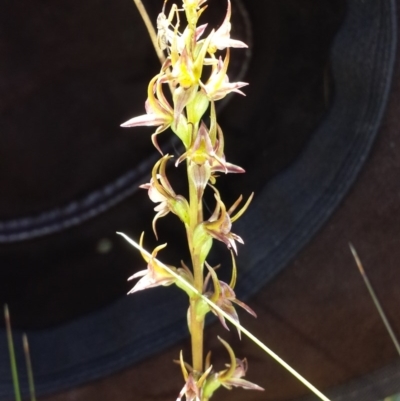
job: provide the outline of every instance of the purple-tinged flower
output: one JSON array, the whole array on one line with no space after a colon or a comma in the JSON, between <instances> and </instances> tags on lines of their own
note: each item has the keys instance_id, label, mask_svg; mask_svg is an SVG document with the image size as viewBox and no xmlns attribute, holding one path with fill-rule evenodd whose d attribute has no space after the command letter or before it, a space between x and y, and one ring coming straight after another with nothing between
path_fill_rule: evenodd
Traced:
<instances>
[{"instance_id":1,"label":"purple-tinged flower","mask_svg":"<svg viewBox=\"0 0 400 401\"><path fill-rule=\"evenodd\" d=\"M209 133L206 126L203 121L202 121L193 141L189 149L183 154L179 157L176 163L176 167L180 163L186 159L188 159L192 162L201 165L203 164L215 155L215 154Z\"/></svg>"},{"instance_id":2,"label":"purple-tinged flower","mask_svg":"<svg viewBox=\"0 0 400 401\"><path fill-rule=\"evenodd\" d=\"M236 298L236 295L233 289L236 281L236 265L233 253L232 255L233 271L231 283L229 284L219 280L213 268L206 263L209 273L205 281L205 287L208 283L210 275L214 286L213 292L206 292L206 296L235 321L239 324L239 317L233 305L233 303L241 307L254 317L257 317L256 313L247 305ZM229 331L229 329L226 323L225 318L219 311L210 306L211 311L218 317L223 327ZM240 330L238 328L239 339L241 335Z\"/></svg>"},{"instance_id":3,"label":"purple-tinged flower","mask_svg":"<svg viewBox=\"0 0 400 401\"><path fill-rule=\"evenodd\" d=\"M163 286L168 286L176 282L176 278L161 266L158 263L156 259L157 254L161 249L165 248L167 244L163 244L156 247L153 251L150 259L145 253L141 252L142 257L147 263L147 269L138 272L127 279L132 280L141 277L139 281L136 284L128 293L129 294L146 289L151 288L162 285ZM141 234L140 241L140 245L142 248L143 244L144 233ZM171 269L177 273L178 269L172 266L167 266Z\"/></svg>"},{"instance_id":4,"label":"purple-tinged flower","mask_svg":"<svg viewBox=\"0 0 400 401\"><path fill-rule=\"evenodd\" d=\"M175 37L170 40L171 44L171 52L175 52L175 56L177 54L182 54L186 45L186 41L187 41L191 31L190 30L188 26L187 26L183 32L182 35L175 35ZM208 25L209 24L204 24L197 27L195 33L194 37L196 44L199 39L200 39Z\"/></svg>"},{"instance_id":5,"label":"purple-tinged flower","mask_svg":"<svg viewBox=\"0 0 400 401\"><path fill-rule=\"evenodd\" d=\"M184 46L180 52L178 48L182 43L176 45L177 49L173 48L173 53L170 58L171 61L172 71L166 78L174 82L174 87L177 83L182 87L186 89L193 85L198 86L202 72L209 45L211 39L211 35L197 44L197 48L193 56L192 51L187 48L186 40L190 38L190 29L186 29L182 38L185 42ZM205 27L201 26L199 30L195 32L195 39L204 32Z\"/></svg>"},{"instance_id":6,"label":"purple-tinged flower","mask_svg":"<svg viewBox=\"0 0 400 401\"><path fill-rule=\"evenodd\" d=\"M186 401L201 401L200 394L200 390L196 382L193 377L193 373L190 373L187 378L184 386L180 392L177 401L181 401L182 397L185 396Z\"/></svg>"},{"instance_id":7,"label":"purple-tinged flower","mask_svg":"<svg viewBox=\"0 0 400 401\"><path fill-rule=\"evenodd\" d=\"M186 89L192 86L198 86L202 74L204 63L211 38L210 34L205 40L202 40L197 43L197 39L202 35L206 27L203 25L198 28L195 32L195 37L191 38L191 30L187 28L181 38L180 42L172 46L172 53L170 59L172 70L172 72L165 77L169 80L172 81L174 86L177 84ZM193 51L187 41L192 40L194 39L197 48ZM182 46L182 50L178 48Z\"/></svg>"},{"instance_id":8,"label":"purple-tinged flower","mask_svg":"<svg viewBox=\"0 0 400 401\"><path fill-rule=\"evenodd\" d=\"M214 144L213 149L215 157L211 160L211 172L213 173L217 172L230 173L243 173L246 171L239 166L233 164L226 161L224 150L224 139L223 132L216 120L215 107L215 103L211 101L211 120L209 136Z\"/></svg>"},{"instance_id":9,"label":"purple-tinged flower","mask_svg":"<svg viewBox=\"0 0 400 401\"><path fill-rule=\"evenodd\" d=\"M227 364L227 369L210 375L204 387L204 394L209 398L217 388L221 385L230 390L234 387L240 387L247 390L253 390L264 391L263 388L251 382L244 379L243 378L247 372L248 366L246 358L242 360L236 358L232 349L226 341L218 337L219 340L227 350L230 357L230 364Z\"/></svg>"},{"instance_id":10,"label":"purple-tinged flower","mask_svg":"<svg viewBox=\"0 0 400 401\"><path fill-rule=\"evenodd\" d=\"M212 103L211 122L211 127L209 132L203 121L201 123L194 140L188 150L178 158L176 165L188 158L192 164L193 176L196 180L195 184L198 189L199 195L203 191L205 186L210 178L215 172L232 173L244 173L244 169L236 165L227 162L224 153L224 140L222 130L213 118L214 103ZM212 182L216 180L212 177Z\"/></svg>"},{"instance_id":11,"label":"purple-tinged flower","mask_svg":"<svg viewBox=\"0 0 400 401\"><path fill-rule=\"evenodd\" d=\"M231 4L230 0L228 2L227 13L223 22L217 31L215 31L212 37L209 49L209 52L213 53L217 50L223 50L230 47L237 48L245 48L249 47L242 41L236 40L230 38L231 25L230 21L231 15Z\"/></svg>"},{"instance_id":12,"label":"purple-tinged flower","mask_svg":"<svg viewBox=\"0 0 400 401\"><path fill-rule=\"evenodd\" d=\"M229 249L233 249L237 255L236 241L243 244L244 243L241 237L231 232L232 223L238 219L245 211L249 205L253 197L252 193L248 200L239 212L234 217L230 217L233 212L237 207L243 198L241 195L237 201L233 204L229 210L227 211L225 206L220 197L218 190L212 186L215 193L216 207L210 218L205 222L203 224L205 231L214 238L225 243Z\"/></svg>"},{"instance_id":13,"label":"purple-tinged flower","mask_svg":"<svg viewBox=\"0 0 400 401\"><path fill-rule=\"evenodd\" d=\"M238 89L249 84L248 83L242 82L237 82L231 83L227 74L228 64L229 66L230 54L228 47L227 53L224 60L220 57L217 63L213 65L211 74L206 84L201 84L203 89L209 98L211 100L216 101L221 99L231 92L235 92L245 96L245 94Z\"/></svg>"},{"instance_id":14,"label":"purple-tinged flower","mask_svg":"<svg viewBox=\"0 0 400 401\"><path fill-rule=\"evenodd\" d=\"M177 61L173 65L171 76L181 87L186 89L198 83L198 77L195 76L194 69L193 59L189 54L185 46L180 56Z\"/></svg>"},{"instance_id":15,"label":"purple-tinged flower","mask_svg":"<svg viewBox=\"0 0 400 401\"><path fill-rule=\"evenodd\" d=\"M188 150L177 159L176 166L186 159L190 159L189 168L191 172L190 177L194 182L199 198L202 196L205 187L210 179L212 183L215 182L214 172L235 173L242 173L245 171L240 167L227 162L223 153L224 143L222 131L215 121L217 134L212 145L211 129L210 133L203 121L201 123L195 138Z\"/></svg>"},{"instance_id":16,"label":"purple-tinged flower","mask_svg":"<svg viewBox=\"0 0 400 401\"><path fill-rule=\"evenodd\" d=\"M197 374L193 370L188 364L183 361L183 356L181 350L180 357L180 364L185 382L185 384L180 393L176 401L180 401L184 395L187 401L202 401L202 389L205 382L208 376L212 369L212 366L209 366L207 370L201 375ZM187 367L189 367L190 372L188 372ZM196 379L195 376L200 376Z\"/></svg>"},{"instance_id":17,"label":"purple-tinged flower","mask_svg":"<svg viewBox=\"0 0 400 401\"><path fill-rule=\"evenodd\" d=\"M171 125L174 120L174 111L164 95L162 88L162 81L160 80L161 74L157 74L150 82L148 88L148 97L145 103L146 114L131 119L121 125L123 127L152 126L156 126L157 128L155 132L152 136L152 142L162 155L162 152L157 143L156 136L167 129Z\"/></svg>"},{"instance_id":18,"label":"purple-tinged flower","mask_svg":"<svg viewBox=\"0 0 400 401\"><path fill-rule=\"evenodd\" d=\"M152 172L152 177L150 183L141 185L140 187L148 190L149 198L155 203L160 203L153 209L158 213L154 216L152 227L157 239L156 223L158 219L165 216L170 212L172 212L178 216L185 225L189 225L189 206L187 200L182 196L175 193L166 176L166 164L171 157L173 156L165 155L154 165Z\"/></svg>"},{"instance_id":19,"label":"purple-tinged flower","mask_svg":"<svg viewBox=\"0 0 400 401\"><path fill-rule=\"evenodd\" d=\"M248 367L246 357L242 360L236 358L234 353L232 349L227 342L219 337L218 338L228 351L231 361L226 370L218 373L218 379L223 386L229 390L233 387L241 387L245 389L264 391L262 387L243 379L247 371Z\"/></svg>"},{"instance_id":20,"label":"purple-tinged flower","mask_svg":"<svg viewBox=\"0 0 400 401\"><path fill-rule=\"evenodd\" d=\"M141 252L142 257L147 263L147 269L140 271L129 277L128 281L141 277L139 281L136 284L128 293L129 294L146 289L162 285L163 286L168 286L175 283L178 287L185 291L190 296L192 296L192 291L183 281L176 279L178 278L164 267L166 266L174 273L180 276L184 281L192 286L194 281L193 274L186 265L182 262L182 267L177 268L173 266L161 264L156 258L159 251L167 246L167 243L156 247L149 258L148 253ZM144 233L142 233L139 244L142 249L143 247L143 243Z\"/></svg>"}]
</instances>

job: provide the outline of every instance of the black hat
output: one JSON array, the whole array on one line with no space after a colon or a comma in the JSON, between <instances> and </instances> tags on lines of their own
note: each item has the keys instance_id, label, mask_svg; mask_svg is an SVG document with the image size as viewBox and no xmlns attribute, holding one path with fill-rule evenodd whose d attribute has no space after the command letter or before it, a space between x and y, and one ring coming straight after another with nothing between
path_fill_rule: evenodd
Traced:
<instances>
[{"instance_id":1,"label":"black hat","mask_svg":"<svg viewBox=\"0 0 400 401\"><path fill-rule=\"evenodd\" d=\"M400 167L396 149L400 142L397 132L398 73L392 78L397 48L395 1L254 1L245 3L233 0L233 37L252 43L249 51L232 51L233 75L240 76L251 84L246 90L247 98L232 98L220 117L225 134L227 159L244 167L248 174L224 180L221 192L234 199L240 192L257 192L251 207L235 227L247 244L239 249L238 263L240 274L236 292L239 299L247 299L260 317L255 322L243 316L243 323L321 389L331 392L333 399L373 401L400 390L399 371L395 351L359 277L347 245L350 240L356 246L393 325L399 330L398 252L398 171ZM127 297L127 277L144 266L142 259L114 232L122 230L136 239L144 229L151 245L150 224L154 208L138 185L148 181L149 170L158 156L152 148L148 129L128 131L118 127L121 122L142 113L147 83L159 68L142 22L131 2L88 2L78 4L62 1L49 3L6 4L1 15L2 103L0 146L0 180L3 194L0 200L0 299L9 304L16 339L24 329L30 340L36 386L39 396L61 392L56 398L81 397L87 399L131 398L133 388L138 399L171 399L180 383L169 380L179 373L170 368L155 387L154 361L176 358L186 336L185 305L181 295L169 288L156 289ZM246 341L235 348L250 360L250 379L267 388L267 393L245 393L249 400L293 399L307 393L304 388ZM11 399L12 389L5 333L0 335L0 399ZM160 223L160 239L168 242L170 260L182 257L180 247L171 240L182 233L171 219ZM219 22L227 9L225 0L210 2L208 13ZM155 0L148 6L155 20L162 4ZM173 153L179 151L167 136L161 146ZM22 348L17 344L18 366L23 367ZM231 393L229 398L242 397L241 391Z\"/></svg>"}]
</instances>

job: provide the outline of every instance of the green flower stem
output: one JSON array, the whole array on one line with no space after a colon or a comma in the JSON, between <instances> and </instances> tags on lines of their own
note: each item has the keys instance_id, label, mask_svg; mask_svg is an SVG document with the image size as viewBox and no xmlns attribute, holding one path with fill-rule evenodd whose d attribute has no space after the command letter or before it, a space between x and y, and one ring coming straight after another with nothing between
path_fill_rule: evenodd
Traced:
<instances>
[{"instance_id":1,"label":"green flower stem","mask_svg":"<svg viewBox=\"0 0 400 401\"><path fill-rule=\"evenodd\" d=\"M191 332L192 358L192 363L194 371L199 372L203 372L203 341L204 323L204 319L198 320L196 317L196 307L198 299L190 300L191 322L190 320Z\"/></svg>"},{"instance_id":2,"label":"green flower stem","mask_svg":"<svg viewBox=\"0 0 400 401\"><path fill-rule=\"evenodd\" d=\"M189 161L187 164L187 170L189 186L190 225L188 231L188 242L191 255L194 278L194 286L199 293L203 293L203 283L204 279L203 274L203 266L200 259L199 250L193 245L193 234L196 227L203 222L202 199L199 199L197 190L193 180L190 176ZM192 357L193 369L198 372L203 372L203 341L204 317L199 318L196 313L197 309L197 305L200 299L196 294L190 301L190 326L192 350Z\"/></svg>"}]
</instances>

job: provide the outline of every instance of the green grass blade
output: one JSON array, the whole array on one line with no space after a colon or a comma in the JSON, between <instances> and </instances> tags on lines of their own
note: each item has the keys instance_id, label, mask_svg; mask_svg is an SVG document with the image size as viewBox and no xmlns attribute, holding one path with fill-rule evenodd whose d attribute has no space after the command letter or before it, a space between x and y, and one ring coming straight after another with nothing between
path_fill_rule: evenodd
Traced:
<instances>
[{"instance_id":1,"label":"green grass blade","mask_svg":"<svg viewBox=\"0 0 400 401\"><path fill-rule=\"evenodd\" d=\"M29 389L30 397L31 401L36 401L35 390L33 374L33 372L30 355L28 339L25 333L24 333L22 338L24 351L25 356L27 373Z\"/></svg>"},{"instance_id":2,"label":"green grass blade","mask_svg":"<svg viewBox=\"0 0 400 401\"><path fill-rule=\"evenodd\" d=\"M158 44L157 34L152 23L150 18L142 1L143 0L133 0L142 18L145 25L154 48L157 56L159 59L161 65L163 65L165 61L165 57L164 53L160 48Z\"/></svg>"},{"instance_id":3,"label":"green grass blade","mask_svg":"<svg viewBox=\"0 0 400 401\"><path fill-rule=\"evenodd\" d=\"M400 345L398 340L391 326L381 305L369 280L356 251L352 244L349 244L350 248L359 270L362 277L368 290L378 312L387 330L398 353L400 356Z\"/></svg>"},{"instance_id":4,"label":"green grass blade","mask_svg":"<svg viewBox=\"0 0 400 401\"><path fill-rule=\"evenodd\" d=\"M21 401L21 396L19 384L18 374L13 341L12 334L10 318L8 307L6 304L4 307L4 313L6 329L8 346L10 359L11 371L15 397L15 401Z\"/></svg>"},{"instance_id":5,"label":"green grass blade","mask_svg":"<svg viewBox=\"0 0 400 401\"><path fill-rule=\"evenodd\" d=\"M287 370L303 384L323 401L330 401L328 398L302 376L294 369L275 353L250 332L239 323L238 323L214 303L198 291L184 279L169 268L157 259L152 257L152 255L143 248L136 242L124 234L119 232L116 233L120 235L133 246L147 256L157 261L158 265L165 269L185 286L200 297L215 310L224 317L257 345L265 352L283 367Z\"/></svg>"}]
</instances>

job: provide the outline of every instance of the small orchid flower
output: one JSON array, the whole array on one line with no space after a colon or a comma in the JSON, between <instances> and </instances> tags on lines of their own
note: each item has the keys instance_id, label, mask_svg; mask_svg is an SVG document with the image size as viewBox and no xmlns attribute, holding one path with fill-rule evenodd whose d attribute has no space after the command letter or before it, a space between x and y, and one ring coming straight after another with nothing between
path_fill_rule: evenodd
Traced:
<instances>
[{"instance_id":1,"label":"small orchid flower","mask_svg":"<svg viewBox=\"0 0 400 401\"><path fill-rule=\"evenodd\" d=\"M198 198L202 196L205 187L210 179L211 173L211 166L212 158L216 156L211 142L207 128L203 122L202 122L198 130L194 140L188 150L177 159L176 166L187 158L189 161L190 176L197 190Z\"/></svg>"},{"instance_id":2,"label":"small orchid flower","mask_svg":"<svg viewBox=\"0 0 400 401\"><path fill-rule=\"evenodd\" d=\"M236 298L236 295L233 289L236 281L236 265L233 253L232 255L233 267L232 279L229 285L224 282L219 280L213 268L206 263L209 273L205 281L205 286L207 286L210 275L212 280L214 289L213 293L206 293L206 296L218 306L234 320L239 323L238 315L233 305L233 303L241 307L254 317L257 317L256 313L247 305ZM216 310L210 307L210 309L219 319L225 329L229 330L225 320L225 317ZM238 328L239 339L241 335L240 330Z\"/></svg>"},{"instance_id":3,"label":"small orchid flower","mask_svg":"<svg viewBox=\"0 0 400 401\"><path fill-rule=\"evenodd\" d=\"M211 371L213 366L209 366L209 367L201 376L199 374L196 375L200 376L197 380L195 378L196 372L193 372L193 370L188 364L183 361L183 355L181 350L180 357L180 364L185 382L185 384L180 393L176 401L180 401L185 394L186 401L199 401L203 400L202 395L202 389L206 379ZM189 373L187 367L189 367L190 372Z\"/></svg>"},{"instance_id":4,"label":"small orchid flower","mask_svg":"<svg viewBox=\"0 0 400 401\"><path fill-rule=\"evenodd\" d=\"M147 269L138 272L128 278L128 281L141 277L141 278L136 284L128 293L129 294L146 289L162 285L163 286L168 286L175 283L178 287L185 291L190 296L192 296L192 290L183 281L179 280L170 272L163 267L166 266L175 273L177 274L189 284L193 285L194 278L192 273L186 265L182 261L182 267L177 268L173 266L161 264L156 257L159 251L167 246L167 244L163 244L156 247L153 251L150 258L147 253L141 252L142 257L147 263ZM139 244L142 249L143 247L143 243L144 233L142 233Z\"/></svg>"},{"instance_id":5,"label":"small orchid flower","mask_svg":"<svg viewBox=\"0 0 400 401\"><path fill-rule=\"evenodd\" d=\"M226 161L224 150L224 139L223 132L216 120L215 103L211 102L211 120L209 136L214 144L213 149L216 156L212 159L211 166L211 172L213 173L217 172L230 173L243 173L246 171L239 166L233 164Z\"/></svg>"},{"instance_id":6,"label":"small orchid flower","mask_svg":"<svg viewBox=\"0 0 400 401\"><path fill-rule=\"evenodd\" d=\"M248 367L246 358L242 360L236 358L234 353L232 349L227 342L222 339L218 337L219 341L224 345L228 352L231 360L231 364L227 365L227 369L217 374L217 380L226 388L230 390L234 387L240 387L246 389L264 391L262 387L243 379L247 371Z\"/></svg>"},{"instance_id":7,"label":"small orchid flower","mask_svg":"<svg viewBox=\"0 0 400 401\"><path fill-rule=\"evenodd\" d=\"M228 4L227 13L223 22L219 29L214 33L210 43L209 52L214 54L218 50L223 50L230 47L237 48L245 48L249 47L242 41L236 40L230 38L231 25L230 21L231 15L231 4L230 0L228 0Z\"/></svg>"},{"instance_id":8,"label":"small orchid flower","mask_svg":"<svg viewBox=\"0 0 400 401\"><path fill-rule=\"evenodd\" d=\"M243 207L236 215L231 218L230 215L237 207L243 198L241 195L237 201L233 204L229 210L227 211L225 206L221 199L218 191L215 187L211 186L215 193L216 207L211 217L205 222L203 224L205 231L214 238L225 243L229 249L233 249L237 255L236 241L243 244L244 243L241 237L231 232L232 223L238 219L245 211L249 205L253 197L253 193L249 198Z\"/></svg>"},{"instance_id":9,"label":"small orchid flower","mask_svg":"<svg viewBox=\"0 0 400 401\"><path fill-rule=\"evenodd\" d=\"M207 54L209 44L212 37L211 34L204 40L197 43L196 39L202 35L206 27L205 25L204 25L194 32L195 37L193 37L196 49L192 55L193 51L189 49L186 41L191 38L190 36L190 29L187 28L181 38L177 45L179 56L178 58L171 57L171 62L172 70L171 74L167 75L167 78L173 80L185 89L193 85L197 85L200 79L202 72L205 58ZM185 39L185 43L181 41Z\"/></svg>"},{"instance_id":10,"label":"small orchid flower","mask_svg":"<svg viewBox=\"0 0 400 401\"><path fill-rule=\"evenodd\" d=\"M245 173L242 168L233 164L226 162L224 151L224 140L222 130L216 122L211 124L210 133L203 121L201 123L196 136L192 144L187 151L177 159L176 166L184 160L189 158L190 162L189 167L192 173L193 180L198 192L198 198L202 195L205 187L211 177L211 182L215 182L215 178L211 176L216 172L231 173ZM214 129L218 134L212 133ZM214 137L214 147L212 143Z\"/></svg>"},{"instance_id":11,"label":"small orchid flower","mask_svg":"<svg viewBox=\"0 0 400 401\"><path fill-rule=\"evenodd\" d=\"M161 249L165 248L167 244L163 244L156 247L153 251L151 259L145 253L141 253L143 258L147 263L147 269L138 272L128 278L128 281L141 277L141 278L136 284L127 294L131 294L145 289L151 288L162 285L163 286L168 286L176 282L176 278L167 271L161 266L157 263L156 257L158 253ZM141 234L140 241L140 245L142 248L143 244L144 233ZM167 266L174 271L177 271L177 268L171 266Z\"/></svg>"},{"instance_id":12,"label":"small orchid flower","mask_svg":"<svg viewBox=\"0 0 400 401\"><path fill-rule=\"evenodd\" d=\"M193 377L193 373L190 373L187 378L184 386L180 392L177 401L181 401L182 397L185 396L186 401L201 401L200 394L200 390L196 382Z\"/></svg>"},{"instance_id":13,"label":"small orchid flower","mask_svg":"<svg viewBox=\"0 0 400 401\"><path fill-rule=\"evenodd\" d=\"M181 55L186 45L186 41L190 38L190 31L189 27L186 27L182 34L183 35L177 35L175 39L176 40L176 44L175 49ZM195 38L195 43L197 43L203 34L208 25L209 24L205 24L198 26L195 31L194 40ZM171 45L172 51L174 48L174 44L172 39L171 41Z\"/></svg>"},{"instance_id":14,"label":"small orchid flower","mask_svg":"<svg viewBox=\"0 0 400 401\"><path fill-rule=\"evenodd\" d=\"M235 92L245 96L245 94L238 89L249 84L248 83L242 82L237 82L233 83L229 82L229 78L227 73L230 57L229 47L223 62L221 56L217 63L212 67L213 69L211 74L206 84L201 84L203 89L209 98L211 100L216 101L221 99L231 92Z\"/></svg>"},{"instance_id":15,"label":"small orchid flower","mask_svg":"<svg viewBox=\"0 0 400 401\"><path fill-rule=\"evenodd\" d=\"M194 75L193 60L189 54L185 46L179 58L173 66L171 77L182 87L186 89L197 83L198 78Z\"/></svg>"},{"instance_id":16,"label":"small orchid flower","mask_svg":"<svg viewBox=\"0 0 400 401\"><path fill-rule=\"evenodd\" d=\"M174 87L177 87L173 90L174 112L174 125L177 125L184 109L196 96L200 82L206 54L210 39L210 35L207 39L200 44L200 48L195 58L193 60L193 55L189 53L186 47L185 47L175 63L172 66L172 72L165 75L162 80L172 82Z\"/></svg>"},{"instance_id":17,"label":"small orchid flower","mask_svg":"<svg viewBox=\"0 0 400 401\"><path fill-rule=\"evenodd\" d=\"M194 99L198 90L199 78L195 73L193 60L190 56L185 48L174 65L170 74L166 74L162 81L171 82L174 87L173 94L174 112L173 110L174 126L178 124L180 116L183 116L183 111L186 105Z\"/></svg>"},{"instance_id":18,"label":"small orchid flower","mask_svg":"<svg viewBox=\"0 0 400 401\"><path fill-rule=\"evenodd\" d=\"M191 146L188 151L181 155L175 164L177 165L187 158L194 163L201 165L208 161L210 162L212 158L218 158L214 150L208 130L204 122L201 122L200 126L193 142ZM217 162L221 163L221 160L217 160Z\"/></svg>"},{"instance_id":19,"label":"small orchid flower","mask_svg":"<svg viewBox=\"0 0 400 401\"><path fill-rule=\"evenodd\" d=\"M157 213L153 220L153 228L156 238L158 238L156 228L156 223L158 219L167 215L170 211L177 215L185 225L189 225L189 206L187 200L182 196L175 193L166 176L166 163L173 156L165 155L154 165L152 172L152 177L150 183L141 185L140 187L148 190L149 198L155 203L160 203L154 209Z\"/></svg>"},{"instance_id":20,"label":"small orchid flower","mask_svg":"<svg viewBox=\"0 0 400 401\"><path fill-rule=\"evenodd\" d=\"M230 390L234 387L240 387L247 390L253 390L264 391L263 388L249 381L243 379L247 371L248 367L246 357L242 360L236 358L232 349L229 344L219 337L217 337L227 350L230 358L230 364L226 364L227 369L222 371L213 373L209 375L203 387L203 396L204 400L208 401L219 387L222 386Z\"/></svg>"},{"instance_id":21,"label":"small orchid flower","mask_svg":"<svg viewBox=\"0 0 400 401\"><path fill-rule=\"evenodd\" d=\"M146 114L131 119L121 125L121 127L153 126L158 126L155 132L152 136L152 142L162 155L162 152L157 143L156 136L167 129L172 123L174 119L174 111L164 95L162 88L162 83L160 80L161 74L157 74L150 82L148 88L148 97L145 103Z\"/></svg>"},{"instance_id":22,"label":"small orchid flower","mask_svg":"<svg viewBox=\"0 0 400 401\"><path fill-rule=\"evenodd\" d=\"M189 161L190 176L197 190L197 197L200 199L211 175L211 165L210 163L215 154L207 128L203 121L201 123L194 141L191 145L187 152L181 155L176 162L176 166L187 158Z\"/></svg>"}]
</instances>

